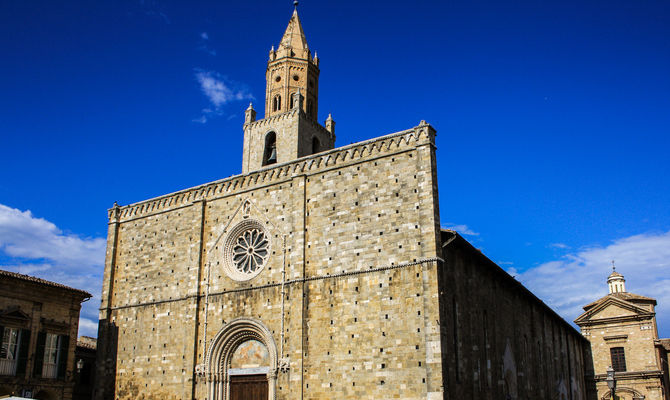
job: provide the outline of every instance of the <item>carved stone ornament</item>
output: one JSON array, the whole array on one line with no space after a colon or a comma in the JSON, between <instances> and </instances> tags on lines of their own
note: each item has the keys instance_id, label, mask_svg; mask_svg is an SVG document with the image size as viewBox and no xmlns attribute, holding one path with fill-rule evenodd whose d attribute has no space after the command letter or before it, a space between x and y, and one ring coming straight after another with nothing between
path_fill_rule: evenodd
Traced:
<instances>
[{"instance_id":1,"label":"carved stone ornament","mask_svg":"<svg viewBox=\"0 0 670 400\"><path fill-rule=\"evenodd\" d=\"M239 281L246 281L252 279L262 271L265 266L270 254L270 236L262 224L258 221L251 219L245 219L232 229L226 237L224 241L223 251L224 269L227 275L232 279Z\"/></svg>"},{"instance_id":2,"label":"carved stone ornament","mask_svg":"<svg viewBox=\"0 0 670 400\"><path fill-rule=\"evenodd\" d=\"M242 206L242 215L244 219L248 218L251 212L251 203L249 200L245 200Z\"/></svg>"},{"instance_id":3,"label":"carved stone ornament","mask_svg":"<svg viewBox=\"0 0 670 400\"><path fill-rule=\"evenodd\" d=\"M285 373L289 371L290 367L290 363L288 358L281 358L278 363L278 368L280 372Z\"/></svg>"}]
</instances>

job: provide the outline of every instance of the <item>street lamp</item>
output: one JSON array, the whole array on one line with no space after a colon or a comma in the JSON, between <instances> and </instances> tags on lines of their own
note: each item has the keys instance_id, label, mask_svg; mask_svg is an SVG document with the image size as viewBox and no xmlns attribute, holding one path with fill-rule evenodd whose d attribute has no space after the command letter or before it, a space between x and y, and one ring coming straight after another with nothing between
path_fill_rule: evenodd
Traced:
<instances>
[{"instance_id":1,"label":"street lamp","mask_svg":"<svg viewBox=\"0 0 670 400\"><path fill-rule=\"evenodd\" d=\"M615 400L615 387L616 389L615 373L614 369L610 366L608 366L607 371L607 377L606 379L607 385L610 390L611 398L611 400Z\"/></svg>"}]
</instances>

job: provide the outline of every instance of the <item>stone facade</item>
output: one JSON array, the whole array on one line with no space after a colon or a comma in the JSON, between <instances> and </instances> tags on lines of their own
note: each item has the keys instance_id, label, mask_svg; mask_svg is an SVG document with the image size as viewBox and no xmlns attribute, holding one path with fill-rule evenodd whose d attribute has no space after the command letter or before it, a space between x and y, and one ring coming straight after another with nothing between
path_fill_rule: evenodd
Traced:
<instances>
[{"instance_id":1,"label":"stone facade","mask_svg":"<svg viewBox=\"0 0 670 400\"><path fill-rule=\"evenodd\" d=\"M101 305L98 356L97 399L228 399L237 387L252 387L268 399L425 399L462 398L462 392L493 399L526 398L525 393L560 393L563 399L581 399L584 390L582 353L586 341L525 290L502 272L487 276L489 287L500 287L501 307L491 304L491 321L501 328L488 331L495 346L489 357L491 384L480 392L466 392L474 387L467 369L473 368L470 346L485 333L467 320L477 314L488 292L469 298L463 293L458 331L464 329L458 338L450 337L451 306L463 269L489 271L497 266L454 264L444 258L445 234L440 229L434 129L423 120L414 128L334 149L334 123L329 116L324 128L306 113L301 92L295 92L295 106L257 121L252 106L245 114L243 174L127 206L110 208L107 250ZM516 334L525 334L533 341L537 332L513 328L514 322L525 323L527 318L513 318L518 305L533 311L542 337L538 345L548 355L526 362ZM295 12L280 47L292 42L293 54L308 54L298 16ZM534 384L520 377L539 362L552 363L541 383ZM450 341L456 340L464 358L453 357ZM462 365L463 378L452 378L456 365ZM499 383L505 379L516 387L514 391ZM269 82L266 98L274 96ZM260 375L263 388L254 387ZM271 54L269 69L276 62Z\"/></svg>"},{"instance_id":2,"label":"stone facade","mask_svg":"<svg viewBox=\"0 0 670 400\"><path fill-rule=\"evenodd\" d=\"M627 292L625 288L625 281L622 275L615 271L608 277L609 295L583 307L585 312L576 319L575 323L579 325L583 334L591 343L593 356L594 376L591 377L597 386L598 399L609 399L611 394L606 381L608 367L614 367L616 383L615 393L618 399L625 400L639 399L658 400L670 398L670 387L668 383L668 361L666 344L669 339L659 340L657 330L655 311L656 300ZM616 354L621 354L622 358L617 358Z\"/></svg>"},{"instance_id":3,"label":"stone facade","mask_svg":"<svg viewBox=\"0 0 670 400\"><path fill-rule=\"evenodd\" d=\"M0 353L0 398L4 395L14 395L46 400L72 400L75 372L75 351L81 302L91 297L87 292L29 276L0 270L0 339L2 346Z\"/></svg>"}]
</instances>

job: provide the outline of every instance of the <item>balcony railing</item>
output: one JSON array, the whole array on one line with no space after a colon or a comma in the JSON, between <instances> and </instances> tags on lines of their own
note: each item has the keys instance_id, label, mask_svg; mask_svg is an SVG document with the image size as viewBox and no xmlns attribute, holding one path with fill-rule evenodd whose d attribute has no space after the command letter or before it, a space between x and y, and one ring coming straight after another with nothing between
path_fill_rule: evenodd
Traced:
<instances>
[{"instance_id":1,"label":"balcony railing","mask_svg":"<svg viewBox=\"0 0 670 400\"><path fill-rule=\"evenodd\" d=\"M16 360L12 359L0 359L0 375L7 375L14 376L16 373Z\"/></svg>"},{"instance_id":2,"label":"balcony railing","mask_svg":"<svg viewBox=\"0 0 670 400\"><path fill-rule=\"evenodd\" d=\"M56 378L57 371L57 367L55 363L44 363L43 365L42 374L42 378L52 378L50 379Z\"/></svg>"}]
</instances>

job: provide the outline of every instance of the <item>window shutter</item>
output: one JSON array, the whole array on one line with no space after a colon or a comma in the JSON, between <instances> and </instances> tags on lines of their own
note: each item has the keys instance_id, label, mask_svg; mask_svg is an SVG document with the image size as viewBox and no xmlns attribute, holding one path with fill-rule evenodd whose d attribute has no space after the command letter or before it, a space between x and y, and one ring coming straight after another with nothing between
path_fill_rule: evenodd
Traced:
<instances>
[{"instance_id":1,"label":"window shutter","mask_svg":"<svg viewBox=\"0 0 670 400\"><path fill-rule=\"evenodd\" d=\"M68 355L69 339L69 335L60 335L59 340L58 347L59 345L58 354L58 361L57 379L64 379L66 374Z\"/></svg>"},{"instance_id":2,"label":"window shutter","mask_svg":"<svg viewBox=\"0 0 670 400\"><path fill-rule=\"evenodd\" d=\"M30 343L30 339L31 333L29 329L22 329L20 335L20 342L18 355L17 362L16 372L16 376L23 376L25 375L28 356L28 352Z\"/></svg>"},{"instance_id":3,"label":"window shutter","mask_svg":"<svg viewBox=\"0 0 670 400\"><path fill-rule=\"evenodd\" d=\"M37 377L41 377L43 368L44 356L45 347L46 339L46 332L40 331L37 338L37 346L35 354L33 376Z\"/></svg>"},{"instance_id":4,"label":"window shutter","mask_svg":"<svg viewBox=\"0 0 670 400\"><path fill-rule=\"evenodd\" d=\"M1 348L3 346L4 332L4 327L0 325L0 350L0 354L4 354L3 350Z\"/></svg>"}]
</instances>

